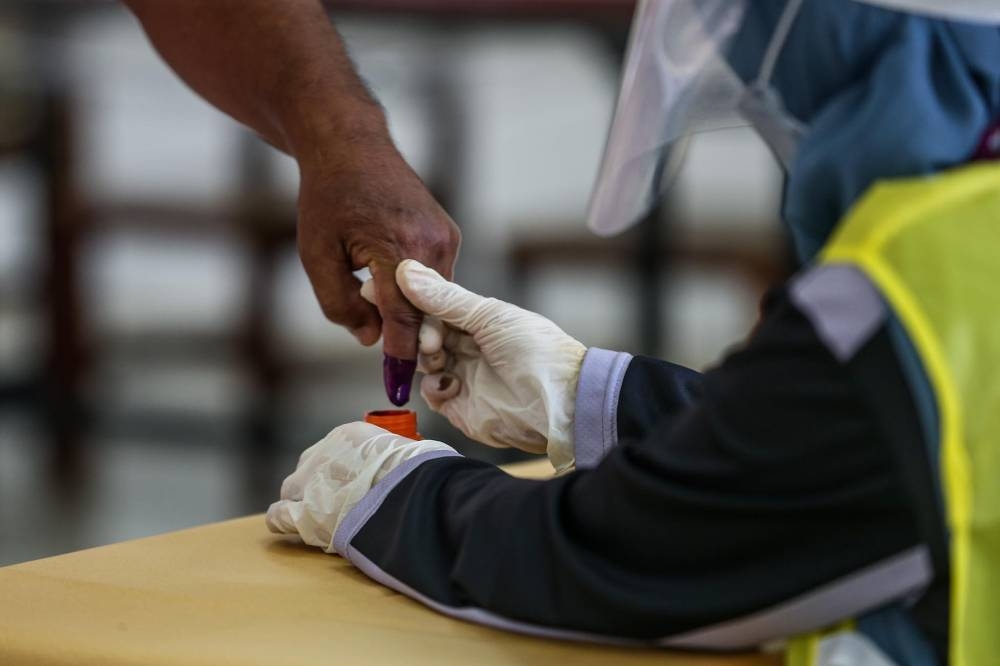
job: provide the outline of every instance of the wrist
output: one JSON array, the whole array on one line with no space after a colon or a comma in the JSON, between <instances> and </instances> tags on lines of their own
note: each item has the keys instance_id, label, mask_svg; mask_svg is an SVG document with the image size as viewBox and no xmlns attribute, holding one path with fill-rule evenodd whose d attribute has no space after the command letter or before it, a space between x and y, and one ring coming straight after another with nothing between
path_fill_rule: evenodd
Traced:
<instances>
[{"instance_id":1,"label":"wrist","mask_svg":"<svg viewBox=\"0 0 1000 666\"><path fill-rule=\"evenodd\" d=\"M370 152L382 149L395 149L388 128L382 107L368 96L340 95L314 95L306 93L298 96L277 114L276 125L284 138L286 151L304 167L312 164L321 165L342 160L360 149Z\"/></svg>"},{"instance_id":2,"label":"wrist","mask_svg":"<svg viewBox=\"0 0 1000 666\"><path fill-rule=\"evenodd\" d=\"M575 340L566 336L567 345L563 349L562 354L565 364L564 372L557 382L566 388L561 400L555 402L550 406L548 439L546 452L552 465L558 474L570 471L575 466L574 429L578 383L587 348Z\"/></svg>"}]
</instances>

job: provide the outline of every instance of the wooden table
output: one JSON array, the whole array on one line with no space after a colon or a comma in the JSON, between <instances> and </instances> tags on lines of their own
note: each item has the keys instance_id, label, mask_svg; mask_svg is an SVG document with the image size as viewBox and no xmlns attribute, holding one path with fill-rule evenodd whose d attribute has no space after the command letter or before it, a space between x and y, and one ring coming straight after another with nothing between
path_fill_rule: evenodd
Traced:
<instances>
[{"instance_id":1,"label":"wooden table","mask_svg":"<svg viewBox=\"0 0 1000 666\"><path fill-rule=\"evenodd\" d=\"M134 541L126 542L0 569L0 665L66 664L112 666L122 664L281 666L333 664L505 664L566 663L574 666L617 664L659 664L669 666L775 666L781 661L775 656L702 656L574 644L524 637L449 619L373 582L342 559L301 544L296 538L271 535L258 515ZM535 466L527 472L544 473L546 468Z\"/></svg>"}]
</instances>

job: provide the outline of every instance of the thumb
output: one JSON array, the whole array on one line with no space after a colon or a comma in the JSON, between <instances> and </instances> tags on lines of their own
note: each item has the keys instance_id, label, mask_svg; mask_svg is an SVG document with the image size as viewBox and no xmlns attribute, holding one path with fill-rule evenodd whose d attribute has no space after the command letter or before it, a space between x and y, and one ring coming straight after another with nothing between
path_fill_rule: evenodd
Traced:
<instances>
[{"instance_id":1,"label":"thumb","mask_svg":"<svg viewBox=\"0 0 1000 666\"><path fill-rule=\"evenodd\" d=\"M408 259L401 262L396 268L396 281L401 291L414 307L429 315L439 317L443 322L461 330L469 332L469 323L475 310L487 299L443 278L439 273L415 260Z\"/></svg>"}]
</instances>

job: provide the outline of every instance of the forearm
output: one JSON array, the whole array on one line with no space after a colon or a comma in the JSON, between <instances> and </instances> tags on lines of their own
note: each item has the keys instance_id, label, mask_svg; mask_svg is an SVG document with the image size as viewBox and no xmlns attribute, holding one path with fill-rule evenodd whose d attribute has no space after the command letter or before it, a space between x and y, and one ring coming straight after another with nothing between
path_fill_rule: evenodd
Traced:
<instances>
[{"instance_id":1,"label":"forearm","mask_svg":"<svg viewBox=\"0 0 1000 666\"><path fill-rule=\"evenodd\" d=\"M577 468L594 468L623 438L641 439L654 429L665 427L664 419L675 418L698 400L702 376L693 370L668 362L646 357L633 357L629 354L591 348L584 359L578 381L575 408L573 454Z\"/></svg>"},{"instance_id":2,"label":"forearm","mask_svg":"<svg viewBox=\"0 0 1000 666\"><path fill-rule=\"evenodd\" d=\"M383 112L359 78L336 31L318 0L170 0L123 0L141 22L157 50L178 75L202 97L237 120L253 129L271 144L301 160L328 157L321 154L331 146L363 139L367 143L389 140Z\"/></svg>"},{"instance_id":3,"label":"forearm","mask_svg":"<svg viewBox=\"0 0 1000 666\"><path fill-rule=\"evenodd\" d=\"M813 350L799 349L776 361L766 339L754 350L704 377L700 401L664 415L641 439L625 437L596 467L542 482L514 479L481 463L457 457L427 462L383 489L379 502L365 502L341 527L334 541L338 551L375 579L451 615L526 632L604 640L634 639L684 647L743 649L822 626L902 597L926 583L929 572L912 523L908 500L897 482L887 447L879 441L872 416L853 393L845 373L805 329L801 318L789 323L787 342L801 334ZM874 582L891 581L890 590ZM817 421L837 426L816 428Z\"/></svg>"}]
</instances>

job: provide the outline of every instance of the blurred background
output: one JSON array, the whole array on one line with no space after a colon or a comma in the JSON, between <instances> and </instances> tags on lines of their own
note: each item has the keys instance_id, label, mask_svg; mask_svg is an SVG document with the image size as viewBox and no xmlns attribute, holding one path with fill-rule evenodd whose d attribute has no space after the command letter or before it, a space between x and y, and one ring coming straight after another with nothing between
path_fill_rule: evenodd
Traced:
<instances>
[{"instance_id":1,"label":"blurred background","mask_svg":"<svg viewBox=\"0 0 1000 666\"><path fill-rule=\"evenodd\" d=\"M294 249L297 166L188 91L156 56L133 17L115 2L5 1L0 7L0 565L266 510L301 451L333 427L387 404L381 384L381 351L362 348L321 315ZM690 142L685 166L661 209L638 228L609 241L592 237L584 227L584 215L613 108L632 3L624 0L346 0L329 5L362 74L388 111L392 132L402 151L463 229L464 243L456 279L470 287L544 313L585 344L654 355L703 369L750 331L763 290L789 273L789 253L776 216L782 179L767 150L743 126L700 135ZM457 444L465 453L503 463L517 455L470 445L416 401L423 435Z\"/></svg>"}]
</instances>

